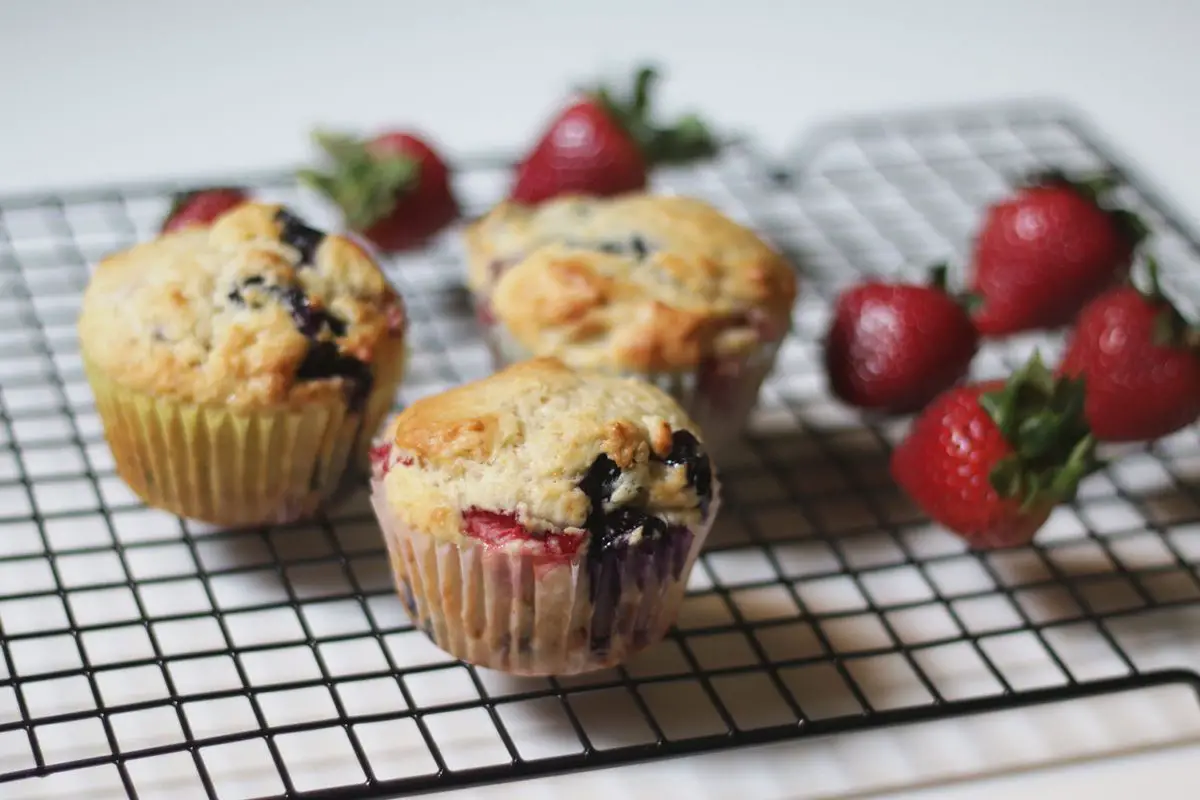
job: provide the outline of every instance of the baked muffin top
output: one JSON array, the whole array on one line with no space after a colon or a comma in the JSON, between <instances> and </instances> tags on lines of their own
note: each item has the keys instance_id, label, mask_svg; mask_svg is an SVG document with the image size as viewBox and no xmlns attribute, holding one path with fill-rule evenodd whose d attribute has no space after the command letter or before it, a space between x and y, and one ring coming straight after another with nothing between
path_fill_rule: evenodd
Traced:
<instances>
[{"instance_id":1,"label":"baked muffin top","mask_svg":"<svg viewBox=\"0 0 1200 800\"><path fill-rule=\"evenodd\" d=\"M644 371L679 371L696 368L705 358L750 352L762 342L780 340L788 331L797 289L796 273L784 257L751 231L698 199L637 193L611 198L563 197L532 207L504 202L468 228L469 282L473 291L490 305L490 312L528 353L558 357L573 367Z\"/></svg>"},{"instance_id":2,"label":"baked muffin top","mask_svg":"<svg viewBox=\"0 0 1200 800\"><path fill-rule=\"evenodd\" d=\"M292 407L344 397L352 409L369 393L376 363L402 357L405 317L402 301L373 259L352 240L313 229L282 206L248 202L222 215L210 226L169 233L105 258L97 265L85 293L78 327L83 357L109 379L128 389L197 404L223 404L233 408Z\"/></svg>"},{"instance_id":3,"label":"baked muffin top","mask_svg":"<svg viewBox=\"0 0 1200 800\"><path fill-rule=\"evenodd\" d=\"M416 401L390 421L374 455L376 476L390 510L415 529L440 538L454 539L462 535L464 513L482 511L512 516L529 531L586 535L615 514L627 516L636 525L644 517L669 525L698 525L708 510L715 489L712 468L699 433L679 405L657 387L635 379L573 371L555 358L541 358L515 364L486 378Z\"/></svg>"}]
</instances>

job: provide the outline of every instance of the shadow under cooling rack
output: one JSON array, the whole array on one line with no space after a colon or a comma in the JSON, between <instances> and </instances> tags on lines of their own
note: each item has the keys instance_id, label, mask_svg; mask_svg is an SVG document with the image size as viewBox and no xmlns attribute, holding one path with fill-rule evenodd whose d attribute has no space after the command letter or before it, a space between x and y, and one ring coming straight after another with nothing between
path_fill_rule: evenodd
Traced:
<instances>
[{"instance_id":1,"label":"shadow under cooling rack","mask_svg":"<svg viewBox=\"0 0 1200 800\"><path fill-rule=\"evenodd\" d=\"M90 264L105 253L151 235L179 181L0 199L0 515L0 795L24 798L85 791L89 797L380 797L1008 707L1170 682L1196 682L1200 544L1200 442L1192 428L1152 445L1126 449L1051 518L1035 546L977 555L923 518L888 481L887 457L905 422L865 420L825 394L818 350L829 302L839 287L864 275L905 273L941 259L960 264L980 210L1030 168L1053 166L1075 171L1115 166L1086 129L1050 106L1031 111L999 107L880 118L827 128L781 170L740 144L709 165L661 172L654 188L700 196L758 230L795 258L805 282L795 321L741 450L722 466L727 503L677 623L666 641L622 668L573 679L517 679L462 665L437 650L411 624L394 595L378 531L362 494L312 523L248 531L211 529L141 506L115 475L80 365L74 322ZM412 366L396 405L487 373L488 361L461 288L461 246L453 231L423 252L386 262L411 311ZM1194 302L1200 298L1197 246L1170 212L1123 168L1120 199L1148 220L1166 284ZM482 212L503 195L510 174L503 158L459 163L455 186L469 214ZM1023 336L984 348L974 367L977 378L1002 375L1037 347L1051 357L1062 344L1053 336ZM255 177L254 189L326 226L335 220L281 173Z\"/></svg>"}]
</instances>

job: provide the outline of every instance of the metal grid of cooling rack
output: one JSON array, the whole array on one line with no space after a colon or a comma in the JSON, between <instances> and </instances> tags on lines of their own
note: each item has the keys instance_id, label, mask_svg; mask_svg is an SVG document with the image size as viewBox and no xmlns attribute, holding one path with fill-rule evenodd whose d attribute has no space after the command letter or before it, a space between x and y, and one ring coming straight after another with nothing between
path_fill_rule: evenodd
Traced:
<instances>
[{"instance_id":1,"label":"metal grid of cooling rack","mask_svg":"<svg viewBox=\"0 0 1200 800\"><path fill-rule=\"evenodd\" d=\"M0 793L15 798L62 796L169 798L378 797L931 718L1172 681L1196 681L1179 622L1161 610L1200 601L1199 441L1193 428L1153 445L1127 449L1051 519L1035 547L979 555L924 521L887 480L886 453L905 423L863 420L824 395L818 348L828 302L839 286L863 273L891 273L962 255L980 208L1026 168L1051 165L1073 170L1115 166L1079 124L1052 109L982 109L848 123L825 130L782 169L771 168L748 147L734 146L715 164L659 174L656 188L701 196L756 227L803 263L807 288L796 307L797 326L764 393L744 448L721 465L728 503L669 640L623 668L569 680L517 679L461 665L438 651L411 625L392 592L379 536L362 495L312 524L223 532L142 507L115 476L79 364L74 321L89 262L151 233L176 185L160 184L0 198L0 735ZM386 264L411 307L414 356L398 404L486 373L487 361L460 286L462 252L451 234L423 253ZM1197 300L1197 247L1164 208L1131 181L1121 198L1150 221L1167 285ZM470 212L481 212L502 194L509 174L503 161L459 164L457 188ZM1003 373L1035 347L1055 353L1053 337L1029 336L985 348L974 368L979 376ZM324 225L329 214L281 174L239 179Z\"/></svg>"}]
</instances>

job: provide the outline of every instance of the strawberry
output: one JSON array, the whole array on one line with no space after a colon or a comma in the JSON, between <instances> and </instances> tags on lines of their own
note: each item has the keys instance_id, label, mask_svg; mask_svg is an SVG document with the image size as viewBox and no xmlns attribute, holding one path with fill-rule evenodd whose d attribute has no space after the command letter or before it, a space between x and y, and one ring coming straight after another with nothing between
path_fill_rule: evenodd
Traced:
<instances>
[{"instance_id":1,"label":"strawberry","mask_svg":"<svg viewBox=\"0 0 1200 800\"><path fill-rule=\"evenodd\" d=\"M1088 386L1085 410L1091 430L1099 441L1122 442L1157 439L1182 428L1200 418L1200 339L1159 287L1157 263L1147 258L1148 288L1142 292L1132 282L1105 292L1083 309L1071 334L1058 372L1064 375L1083 378Z\"/></svg>"},{"instance_id":2,"label":"strawberry","mask_svg":"<svg viewBox=\"0 0 1200 800\"><path fill-rule=\"evenodd\" d=\"M608 196L645 189L648 171L658 164L681 163L714 155L718 146L703 123L695 116L687 116L668 127L656 127L649 118L651 88L658 75L654 69L645 66L637 73L632 98L625 102L618 101L604 88L587 90L553 119L532 150L518 167L510 198L522 204L535 204L558 195L569 194Z\"/></svg>"},{"instance_id":3,"label":"strawberry","mask_svg":"<svg viewBox=\"0 0 1200 800\"><path fill-rule=\"evenodd\" d=\"M1083 414L1085 399L1082 381L1052 376L1036 353L1027 364L1007 381L989 381L952 388L935 399L916 419L905 439L894 450L889 467L894 480L929 517L979 549L1028 544L1056 504L1072 498L1080 480L1099 466L1094 455L1095 443Z\"/></svg>"},{"instance_id":4,"label":"strawberry","mask_svg":"<svg viewBox=\"0 0 1200 800\"><path fill-rule=\"evenodd\" d=\"M1060 173L1052 172L1037 176L1012 196L988 208L974 246L972 290L978 301L974 314L975 325L985 337L997 337L1021 331L1058 328L1069 323L1086 302L1128 274L1134 250L1147 233L1144 224L1128 211L1108 209L1100 200L1113 184L1107 176L1073 183Z\"/></svg>"},{"instance_id":5,"label":"strawberry","mask_svg":"<svg viewBox=\"0 0 1200 800\"><path fill-rule=\"evenodd\" d=\"M300 170L297 176L302 183L319 192L339 207L347 227L370 241L383 252L397 252L419 247L459 217L460 209L451 187L448 168L433 147L415 133L388 132L363 141L343 134L317 131L312 138L330 163L330 171Z\"/></svg>"},{"instance_id":6,"label":"strawberry","mask_svg":"<svg viewBox=\"0 0 1200 800\"><path fill-rule=\"evenodd\" d=\"M190 227L207 226L224 213L241 204L249 198L246 190L240 187L205 187L176 194L172 199L172 203L160 226L160 232L165 233L177 231Z\"/></svg>"},{"instance_id":7,"label":"strawberry","mask_svg":"<svg viewBox=\"0 0 1200 800\"><path fill-rule=\"evenodd\" d=\"M842 401L855 406L895 413L906 413L920 409L940 393L963 379L979 346L979 337L965 308L946 291L946 266L940 265L932 268L930 285L869 281L853 286L838 297L824 345L825 368L831 391Z\"/></svg>"}]
</instances>

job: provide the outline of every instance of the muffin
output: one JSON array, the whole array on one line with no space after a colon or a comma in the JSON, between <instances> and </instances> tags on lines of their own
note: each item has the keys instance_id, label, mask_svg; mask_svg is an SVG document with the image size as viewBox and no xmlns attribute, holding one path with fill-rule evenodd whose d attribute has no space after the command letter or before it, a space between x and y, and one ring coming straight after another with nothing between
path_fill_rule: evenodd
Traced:
<instances>
[{"instance_id":1,"label":"muffin","mask_svg":"<svg viewBox=\"0 0 1200 800\"><path fill-rule=\"evenodd\" d=\"M658 388L636 379L571 370L555 358L542 358L516 364L482 379L418 401L394 418L372 454L372 501L386 540L397 589L412 618L437 645L455 657L488 668L529 675L572 674L613 666L660 639L675 619L693 563L718 511L718 483L700 432L676 402Z\"/></svg>"},{"instance_id":2,"label":"muffin","mask_svg":"<svg viewBox=\"0 0 1200 800\"><path fill-rule=\"evenodd\" d=\"M754 233L698 199L638 194L603 199L566 197L533 207L504 202L467 229L468 277L479 318L498 367L535 356L555 356L571 367L641 377L671 393L710 436L737 437L791 325L791 313L797 292L795 272L787 261Z\"/></svg>"},{"instance_id":3,"label":"muffin","mask_svg":"<svg viewBox=\"0 0 1200 800\"><path fill-rule=\"evenodd\" d=\"M352 473L365 474L370 441L390 409L403 372L405 319L403 303L374 261L352 240L318 231L282 207L248 202L220 216L212 225L166 234L104 259L96 267L84 296L78 327L82 358L118 474L145 503L191 519L233 526L286 522L311 514L334 495Z\"/></svg>"}]
</instances>

